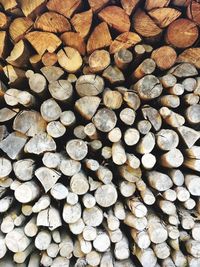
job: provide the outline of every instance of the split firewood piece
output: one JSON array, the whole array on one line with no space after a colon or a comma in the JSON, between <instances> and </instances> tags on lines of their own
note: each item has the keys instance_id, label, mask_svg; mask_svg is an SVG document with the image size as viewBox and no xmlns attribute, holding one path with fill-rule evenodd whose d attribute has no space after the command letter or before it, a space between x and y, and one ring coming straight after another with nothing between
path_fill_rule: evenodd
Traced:
<instances>
[{"instance_id":1,"label":"split firewood piece","mask_svg":"<svg viewBox=\"0 0 200 267\"><path fill-rule=\"evenodd\" d=\"M3 108L1 109L0 110L0 122L5 122L10 120L16 116L19 111L19 109L13 109Z\"/></svg>"},{"instance_id":2,"label":"split firewood piece","mask_svg":"<svg viewBox=\"0 0 200 267\"><path fill-rule=\"evenodd\" d=\"M133 27L137 33L144 37L149 38L153 38L153 39L160 36L162 32L162 29L159 28L151 18L151 17L147 15L144 11L140 10L138 10L135 14L133 18Z\"/></svg>"},{"instance_id":3,"label":"split firewood piece","mask_svg":"<svg viewBox=\"0 0 200 267\"><path fill-rule=\"evenodd\" d=\"M128 106L136 111L140 106L141 102L139 97L135 92L129 91L125 91L127 92L122 92L123 96L123 100L127 103Z\"/></svg>"},{"instance_id":4,"label":"split firewood piece","mask_svg":"<svg viewBox=\"0 0 200 267\"><path fill-rule=\"evenodd\" d=\"M116 126L117 120L116 114L111 110L106 108L103 108L99 110L98 111L93 118L93 122L97 129L101 131L102 132L108 132L110 131Z\"/></svg>"},{"instance_id":5,"label":"split firewood piece","mask_svg":"<svg viewBox=\"0 0 200 267\"><path fill-rule=\"evenodd\" d=\"M34 55L29 58L29 62L30 62L34 70L37 70L41 68L42 66L42 61L41 63L42 56L38 54L36 54Z\"/></svg>"},{"instance_id":6,"label":"split firewood piece","mask_svg":"<svg viewBox=\"0 0 200 267\"><path fill-rule=\"evenodd\" d=\"M144 118L148 120L156 131L160 130L162 123L162 119L159 113L155 108L154 108L150 106L146 105L142 107L142 113Z\"/></svg>"},{"instance_id":7,"label":"split firewood piece","mask_svg":"<svg viewBox=\"0 0 200 267\"><path fill-rule=\"evenodd\" d=\"M77 50L73 48L68 46L69 47L64 47L64 49L59 50L57 54L58 58L58 62L62 68L63 67L67 72L72 73L77 72L80 68L81 67L83 62L82 58L80 54Z\"/></svg>"},{"instance_id":8,"label":"split firewood piece","mask_svg":"<svg viewBox=\"0 0 200 267\"><path fill-rule=\"evenodd\" d=\"M48 122L56 120L59 118L62 112L61 108L60 107L57 103L53 98L51 98L49 99L44 101L41 106L40 108L41 114L44 120Z\"/></svg>"},{"instance_id":9,"label":"split firewood piece","mask_svg":"<svg viewBox=\"0 0 200 267\"><path fill-rule=\"evenodd\" d=\"M136 148L137 152L141 154L145 154L150 153L153 149L155 145L155 135L152 133L151 132L147 133L144 137L142 137Z\"/></svg>"},{"instance_id":10,"label":"split firewood piece","mask_svg":"<svg viewBox=\"0 0 200 267\"><path fill-rule=\"evenodd\" d=\"M39 188L38 184L33 181L28 181L23 183L17 187L14 193L16 199L21 203L26 203L30 202L34 200L38 197L40 192L40 188Z\"/></svg>"},{"instance_id":11,"label":"split firewood piece","mask_svg":"<svg viewBox=\"0 0 200 267\"><path fill-rule=\"evenodd\" d=\"M132 47L141 41L141 40L140 36L136 33L132 32L124 32L126 33L122 33L116 37L117 38L113 40L110 46L110 48L109 50L111 54L113 54L119 51L119 50L124 48L127 49Z\"/></svg>"},{"instance_id":12,"label":"split firewood piece","mask_svg":"<svg viewBox=\"0 0 200 267\"><path fill-rule=\"evenodd\" d=\"M13 9L17 7L17 1L15 0L0 0L0 3L3 7L5 11Z\"/></svg>"},{"instance_id":13,"label":"split firewood piece","mask_svg":"<svg viewBox=\"0 0 200 267\"><path fill-rule=\"evenodd\" d=\"M172 8L162 7L164 8L157 8L150 11L148 13L150 16L160 28L164 28L171 24L171 23L179 17L180 17L181 13L179 10Z\"/></svg>"},{"instance_id":14,"label":"split firewood piece","mask_svg":"<svg viewBox=\"0 0 200 267\"><path fill-rule=\"evenodd\" d=\"M130 28L130 21L128 16L123 9L117 6L108 6L98 13L99 18L106 22L110 26L116 30L120 32L128 32Z\"/></svg>"},{"instance_id":15,"label":"split firewood piece","mask_svg":"<svg viewBox=\"0 0 200 267\"><path fill-rule=\"evenodd\" d=\"M81 0L69 0L71 1L65 0L50 0L46 5L49 10L54 11L63 15L68 18L69 18L80 8L81 4Z\"/></svg>"},{"instance_id":16,"label":"split firewood piece","mask_svg":"<svg viewBox=\"0 0 200 267\"><path fill-rule=\"evenodd\" d=\"M25 37L37 52L38 54L42 55L47 51L52 53L53 52L61 45L61 41L55 34L48 32L33 31L25 35Z\"/></svg>"},{"instance_id":17,"label":"split firewood piece","mask_svg":"<svg viewBox=\"0 0 200 267\"><path fill-rule=\"evenodd\" d=\"M39 10L40 12L40 10L45 3L47 1L43 0L35 0L31 2L30 2L27 0L21 0L19 1L20 5L22 11L26 17L33 15L35 13L36 16L38 12Z\"/></svg>"},{"instance_id":18,"label":"split firewood piece","mask_svg":"<svg viewBox=\"0 0 200 267\"><path fill-rule=\"evenodd\" d=\"M198 104L193 105L189 106L186 110L186 118L190 124L198 124L200 121L200 105Z\"/></svg>"},{"instance_id":19,"label":"split firewood piece","mask_svg":"<svg viewBox=\"0 0 200 267\"><path fill-rule=\"evenodd\" d=\"M0 58L3 59L7 56L7 49L6 45L7 39L7 35L6 31L0 31Z\"/></svg>"},{"instance_id":20,"label":"split firewood piece","mask_svg":"<svg viewBox=\"0 0 200 267\"><path fill-rule=\"evenodd\" d=\"M155 61L152 59L148 58L146 59L136 68L132 74L133 81L135 79L140 79L146 75L152 74L155 71L156 65Z\"/></svg>"},{"instance_id":21,"label":"split firewood piece","mask_svg":"<svg viewBox=\"0 0 200 267\"><path fill-rule=\"evenodd\" d=\"M185 78L195 76L199 73L198 72L194 65L193 65L189 63L182 63L178 65L177 65L171 69L170 70L169 72L175 76L179 78Z\"/></svg>"},{"instance_id":22,"label":"split firewood piece","mask_svg":"<svg viewBox=\"0 0 200 267\"><path fill-rule=\"evenodd\" d=\"M12 170L12 165L10 161L10 160L7 159L3 157L1 157L0 160L1 161L0 166L0 177L3 178L8 176Z\"/></svg>"},{"instance_id":23,"label":"split firewood piece","mask_svg":"<svg viewBox=\"0 0 200 267\"><path fill-rule=\"evenodd\" d=\"M145 9L148 11L156 8L160 8L168 6L170 2L169 0L154 0L156 1L152 0L147 0L145 3Z\"/></svg>"},{"instance_id":24,"label":"split firewood piece","mask_svg":"<svg viewBox=\"0 0 200 267\"><path fill-rule=\"evenodd\" d=\"M13 129L15 129L20 132L25 134L28 136L34 136L41 133L44 133L46 129L46 123L38 112L32 111L22 111L16 119L13 124Z\"/></svg>"},{"instance_id":25,"label":"split firewood piece","mask_svg":"<svg viewBox=\"0 0 200 267\"><path fill-rule=\"evenodd\" d=\"M190 148L196 143L196 142L200 137L200 133L195 130L186 126L180 126L182 127L178 127L177 130L183 140L189 149Z\"/></svg>"},{"instance_id":26,"label":"split firewood piece","mask_svg":"<svg viewBox=\"0 0 200 267\"><path fill-rule=\"evenodd\" d=\"M121 0L121 4L123 8L127 14L128 15L130 16L132 13L136 8L139 3L139 0Z\"/></svg>"},{"instance_id":27,"label":"split firewood piece","mask_svg":"<svg viewBox=\"0 0 200 267\"><path fill-rule=\"evenodd\" d=\"M134 86L134 88L138 93L141 99L146 100L150 100L155 98L161 95L162 91L162 86L159 81L158 78L153 75L146 75L146 76L139 80Z\"/></svg>"},{"instance_id":28,"label":"split firewood piece","mask_svg":"<svg viewBox=\"0 0 200 267\"><path fill-rule=\"evenodd\" d=\"M103 1L95 0L88 0L90 6L93 12L95 12L95 13L99 11L106 5L107 5L107 2L108 4L110 0L101 0Z\"/></svg>"},{"instance_id":29,"label":"split firewood piece","mask_svg":"<svg viewBox=\"0 0 200 267\"><path fill-rule=\"evenodd\" d=\"M198 38L199 35L198 28L195 23L189 20L184 18L181 18L171 23L167 29L166 37L166 41L173 46L177 47L178 48L187 48L191 46L195 43Z\"/></svg>"},{"instance_id":30,"label":"split firewood piece","mask_svg":"<svg viewBox=\"0 0 200 267\"><path fill-rule=\"evenodd\" d=\"M62 68L54 66L45 66L47 67L42 67L40 70L44 76L45 76L49 83L52 82L56 81L57 80L63 76L64 72L62 69Z\"/></svg>"},{"instance_id":31,"label":"split firewood piece","mask_svg":"<svg viewBox=\"0 0 200 267\"><path fill-rule=\"evenodd\" d=\"M163 46L157 49L152 52L151 57L155 62L159 69L160 68L161 70L165 70L170 68L174 65L176 61L177 55L175 50L169 46Z\"/></svg>"},{"instance_id":32,"label":"split firewood piece","mask_svg":"<svg viewBox=\"0 0 200 267\"><path fill-rule=\"evenodd\" d=\"M45 192L48 192L56 183L60 177L61 175L60 173L52 169L50 169L46 167L40 167L35 171L35 175L41 183L44 188Z\"/></svg>"},{"instance_id":33,"label":"split firewood piece","mask_svg":"<svg viewBox=\"0 0 200 267\"><path fill-rule=\"evenodd\" d=\"M0 141L2 141L9 133L6 126L4 125L0 125Z\"/></svg>"},{"instance_id":34,"label":"split firewood piece","mask_svg":"<svg viewBox=\"0 0 200 267\"><path fill-rule=\"evenodd\" d=\"M57 56L57 54L55 53L46 52L42 57L41 60L43 65L46 66L52 66L56 64L58 59Z\"/></svg>"},{"instance_id":35,"label":"split firewood piece","mask_svg":"<svg viewBox=\"0 0 200 267\"><path fill-rule=\"evenodd\" d=\"M81 55L85 55L86 50L86 46L85 42L83 38L79 33L71 32L64 32L60 37L64 44L65 45L69 47L71 47L77 50ZM70 54L68 51L67 56L69 55L70 58Z\"/></svg>"},{"instance_id":36,"label":"split firewood piece","mask_svg":"<svg viewBox=\"0 0 200 267\"><path fill-rule=\"evenodd\" d=\"M127 125L131 125L133 124L135 120L136 114L134 110L130 108L126 108L122 110L119 115L121 121Z\"/></svg>"},{"instance_id":37,"label":"split firewood piece","mask_svg":"<svg viewBox=\"0 0 200 267\"><path fill-rule=\"evenodd\" d=\"M0 149L4 151L8 156L9 158L13 159L17 159L22 151L24 146L27 141L27 136L24 135L17 132L13 132L10 134L4 139L0 142Z\"/></svg>"},{"instance_id":38,"label":"split firewood piece","mask_svg":"<svg viewBox=\"0 0 200 267\"><path fill-rule=\"evenodd\" d=\"M38 155L47 151L55 151L56 149L56 144L53 139L53 138L46 134L46 133L42 133L34 136L29 140L24 149L26 153L32 153Z\"/></svg>"},{"instance_id":39,"label":"split firewood piece","mask_svg":"<svg viewBox=\"0 0 200 267\"><path fill-rule=\"evenodd\" d=\"M117 195L117 191L114 186L115 185L109 184L105 185L103 185L98 188L95 192L95 197L97 204L101 206L102 207L109 207L113 205L116 202L118 194Z\"/></svg>"},{"instance_id":40,"label":"split firewood piece","mask_svg":"<svg viewBox=\"0 0 200 267\"><path fill-rule=\"evenodd\" d=\"M166 107L162 107L159 111L160 114L165 122L171 126L175 128L177 128L181 126L185 123L185 118L179 114L174 112L175 111L173 111Z\"/></svg>"},{"instance_id":41,"label":"split firewood piece","mask_svg":"<svg viewBox=\"0 0 200 267\"><path fill-rule=\"evenodd\" d=\"M34 27L35 28L44 31L56 33L60 33L71 30L71 26L68 20L62 15L55 12L45 12L40 17L39 16L35 22Z\"/></svg>"},{"instance_id":42,"label":"split firewood piece","mask_svg":"<svg viewBox=\"0 0 200 267\"><path fill-rule=\"evenodd\" d=\"M112 40L107 23L103 22L98 25L97 25L91 34L88 40L87 45L87 50L88 54L90 54L94 51L100 49L108 47L111 43Z\"/></svg>"},{"instance_id":43,"label":"split firewood piece","mask_svg":"<svg viewBox=\"0 0 200 267\"><path fill-rule=\"evenodd\" d=\"M50 83L48 88L50 93L53 98L57 100L66 102L70 100L72 98L73 90L72 84L66 80L59 80Z\"/></svg>"},{"instance_id":44,"label":"split firewood piece","mask_svg":"<svg viewBox=\"0 0 200 267\"><path fill-rule=\"evenodd\" d=\"M26 79L25 75L25 71L19 68L15 67L11 65L5 65L7 66L3 67L3 71L6 76L7 77L9 81L7 82L13 87L17 87L24 83Z\"/></svg>"},{"instance_id":45,"label":"split firewood piece","mask_svg":"<svg viewBox=\"0 0 200 267\"><path fill-rule=\"evenodd\" d=\"M128 50L124 48L121 49L117 52L114 54L114 60L117 67L122 70L126 69L131 62L132 62L133 58L133 54Z\"/></svg>"},{"instance_id":46,"label":"split firewood piece","mask_svg":"<svg viewBox=\"0 0 200 267\"><path fill-rule=\"evenodd\" d=\"M187 8L187 14L188 18L195 22L195 23L199 25L200 23L199 11L200 9L200 3L197 1L191 0L190 3Z\"/></svg>"},{"instance_id":47,"label":"split firewood piece","mask_svg":"<svg viewBox=\"0 0 200 267\"><path fill-rule=\"evenodd\" d=\"M94 96L86 96L79 98L75 103L75 107L78 111L85 119L90 120L91 120L94 115L96 112L101 101L102 100L98 97ZM90 105L87 104L90 103Z\"/></svg>"},{"instance_id":48,"label":"split firewood piece","mask_svg":"<svg viewBox=\"0 0 200 267\"><path fill-rule=\"evenodd\" d=\"M59 211L55 208L51 206L50 207L46 209L39 212L37 216L37 226L44 226L50 228L48 229L52 231L54 230L62 225L61 221L61 217Z\"/></svg>"},{"instance_id":49,"label":"split firewood piece","mask_svg":"<svg viewBox=\"0 0 200 267\"><path fill-rule=\"evenodd\" d=\"M120 69L115 66L110 66L104 70L102 76L106 79L112 84L120 84L125 81L125 78L123 73Z\"/></svg>"},{"instance_id":50,"label":"split firewood piece","mask_svg":"<svg viewBox=\"0 0 200 267\"><path fill-rule=\"evenodd\" d=\"M90 70L94 73L103 71L105 69L109 66L111 61L109 52L105 50L101 49L103 50L97 50L92 53L89 57L88 62Z\"/></svg>"},{"instance_id":51,"label":"split firewood piece","mask_svg":"<svg viewBox=\"0 0 200 267\"><path fill-rule=\"evenodd\" d=\"M106 107L112 109L119 109L121 106L123 101L122 94L121 96L120 92L114 90L106 89L105 91L104 89L103 98L103 102Z\"/></svg>"},{"instance_id":52,"label":"split firewood piece","mask_svg":"<svg viewBox=\"0 0 200 267\"><path fill-rule=\"evenodd\" d=\"M84 141L80 139L73 139L68 142L67 142L66 146L66 150L71 159L79 161L84 159L86 156L88 152L88 147L85 141Z\"/></svg>"},{"instance_id":53,"label":"split firewood piece","mask_svg":"<svg viewBox=\"0 0 200 267\"><path fill-rule=\"evenodd\" d=\"M10 36L14 42L17 42L25 36L26 32L30 30L33 24L33 22L30 18L20 17L21 18L17 18L12 21L9 27L9 32Z\"/></svg>"},{"instance_id":54,"label":"split firewood piece","mask_svg":"<svg viewBox=\"0 0 200 267\"><path fill-rule=\"evenodd\" d=\"M170 177L167 175L163 173L155 171L149 171L147 174L148 181L151 186L152 187L157 190L160 191L165 191L171 188L173 184L173 183Z\"/></svg>"},{"instance_id":55,"label":"split firewood piece","mask_svg":"<svg viewBox=\"0 0 200 267\"><path fill-rule=\"evenodd\" d=\"M18 67L24 66L25 68L27 65L29 60L30 54L28 47L26 45L23 40L20 40L20 41L16 43L13 49L10 54L6 59L7 62L12 65Z\"/></svg>"},{"instance_id":56,"label":"split firewood piece","mask_svg":"<svg viewBox=\"0 0 200 267\"><path fill-rule=\"evenodd\" d=\"M104 87L104 81L100 76L92 74L88 75L83 75L79 77L76 83L76 89L77 93L81 96L95 96L99 94L103 91Z\"/></svg>"},{"instance_id":57,"label":"split firewood piece","mask_svg":"<svg viewBox=\"0 0 200 267\"><path fill-rule=\"evenodd\" d=\"M82 38L84 38L88 36L92 23L93 14L92 13L92 9L91 9L84 12L80 13L74 15L71 20L71 24L72 24L76 32L79 33Z\"/></svg>"}]
</instances>

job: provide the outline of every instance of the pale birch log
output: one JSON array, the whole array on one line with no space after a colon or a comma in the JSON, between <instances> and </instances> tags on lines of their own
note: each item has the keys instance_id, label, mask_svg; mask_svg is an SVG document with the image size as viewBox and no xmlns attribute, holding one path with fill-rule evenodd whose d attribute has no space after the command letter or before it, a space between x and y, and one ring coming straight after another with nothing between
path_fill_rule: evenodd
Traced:
<instances>
[{"instance_id":1,"label":"pale birch log","mask_svg":"<svg viewBox=\"0 0 200 267\"><path fill-rule=\"evenodd\" d=\"M95 249L99 252L105 252L110 246L110 240L107 234L108 233L103 232L99 232L97 235L96 239L93 241L93 245Z\"/></svg>"},{"instance_id":2,"label":"pale birch log","mask_svg":"<svg viewBox=\"0 0 200 267\"><path fill-rule=\"evenodd\" d=\"M23 160L16 161L13 165L13 170L17 178L22 181L27 181L32 179L35 166L35 161L31 159L21 159Z\"/></svg>"},{"instance_id":3,"label":"pale birch log","mask_svg":"<svg viewBox=\"0 0 200 267\"><path fill-rule=\"evenodd\" d=\"M35 213L39 213L40 211L45 209L48 208L51 202L51 200L49 195L42 195L34 205L33 204L32 211Z\"/></svg>"},{"instance_id":4,"label":"pale birch log","mask_svg":"<svg viewBox=\"0 0 200 267\"><path fill-rule=\"evenodd\" d=\"M73 126L76 120L76 118L74 112L73 112L70 110L65 110L67 111L63 111L60 115L60 120L62 124L66 127L70 127Z\"/></svg>"},{"instance_id":5,"label":"pale birch log","mask_svg":"<svg viewBox=\"0 0 200 267\"><path fill-rule=\"evenodd\" d=\"M29 245L31 241L25 234L22 228L16 228L11 231L12 232L7 233L5 237L5 241L7 248L11 251L15 253L17 252L21 252L25 250Z\"/></svg>"},{"instance_id":6,"label":"pale birch log","mask_svg":"<svg viewBox=\"0 0 200 267\"><path fill-rule=\"evenodd\" d=\"M23 183L18 187L16 189L14 193L15 197L19 202L23 203L27 203L32 201L39 197L40 192L40 188L39 188L38 184L37 184L33 181L29 181L24 183Z\"/></svg>"},{"instance_id":7,"label":"pale birch log","mask_svg":"<svg viewBox=\"0 0 200 267\"><path fill-rule=\"evenodd\" d=\"M98 226L102 223L103 219L103 213L101 209L97 206L95 206L91 208L87 208L83 210L83 220L87 226L91 226L94 227Z\"/></svg>"}]
</instances>

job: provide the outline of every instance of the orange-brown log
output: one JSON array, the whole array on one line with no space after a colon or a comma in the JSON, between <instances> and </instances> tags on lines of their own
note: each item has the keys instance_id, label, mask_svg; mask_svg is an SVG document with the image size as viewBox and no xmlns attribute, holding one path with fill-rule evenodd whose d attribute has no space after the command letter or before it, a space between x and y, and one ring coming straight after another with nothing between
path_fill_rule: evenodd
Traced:
<instances>
[{"instance_id":1,"label":"orange-brown log","mask_svg":"<svg viewBox=\"0 0 200 267\"><path fill-rule=\"evenodd\" d=\"M67 32L63 33L60 37L63 43L67 46L73 47L74 48L78 50L80 54L85 55L86 49L86 45L83 38L81 37L79 33L73 32Z\"/></svg>"},{"instance_id":2,"label":"orange-brown log","mask_svg":"<svg viewBox=\"0 0 200 267\"><path fill-rule=\"evenodd\" d=\"M3 7L5 11L10 10L16 8L18 3L17 2L16 0L0 0L0 3Z\"/></svg>"},{"instance_id":3,"label":"orange-brown log","mask_svg":"<svg viewBox=\"0 0 200 267\"><path fill-rule=\"evenodd\" d=\"M7 34L6 31L0 31L0 58L3 59L6 57L7 51L7 47L6 43L8 42L6 42L7 38Z\"/></svg>"},{"instance_id":4,"label":"orange-brown log","mask_svg":"<svg viewBox=\"0 0 200 267\"><path fill-rule=\"evenodd\" d=\"M72 24L75 30L75 31L79 33L82 38L86 37L89 33L92 23L93 14L92 13L92 9L89 10L81 13L79 13L74 15L71 20L71 24Z\"/></svg>"},{"instance_id":5,"label":"orange-brown log","mask_svg":"<svg viewBox=\"0 0 200 267\"><path fill-rule=\"evenodd\" d=\"M111 37L107 23L103 22L102 23L96 26L94 30L91 34L88 40L87 45L87 51L89 54L98 49L101 49L109 46L110 45L112 40Z\"/></svg>"},{"instance_id":6,"label":"orange-brown log","mask_svg":"<svg viewBox=\"0 0 200 267\"><path fill-rule=\"evenodd\" d=\"M165 7L169 5L170 1L171 0L146 0L145 3L145 9L147 10L151 10L157 8Z\"/></svg>"},{"instance_id":7,"label":"orange-brown log","mask_svg":"<svg viewBox=\"0 0 200 267\"><path fill-rule=\"evenodd\" d=\"M127 14L128 15L130 16L133 11L134 13L134 9L135 10L137 6L140 1L141 0L121 0L121 4L123 8Z\"/></svg>"},{"instance_id":8,"label":"orange-brown log","mask_svg":"<svg viewBox=\"0 0 200 267\"><path fill-rule=\"evenodd\" d=\"M93 11L93 12L97 12L103 8L107 3L109 3L110 0L99 0L101 1L97 0L88 0L88 2L90 6Z\"/></svg>"},{"instance_id":9,"label":"orange-brown log","mask_svg":"<svg viewBox=\"0 0 200 267\"><path fill-rule=\"evenodd\" d=\"M52 53L53 52L61 45L61 41L55 34L47 32L34 31L25 35L25 37L30 43L37 52L38 54L42 55L47 51Z\"/></svg>"},{"instance_id":10,"label":"orange-brown log","mask_svg":"<svg viewBox=\"0 0 200 267\"><path fill-rule=\"evenodd\" d=\"M10 54L6 59L7 62L12 65L16 67L27 67L27 65L29 61L30 54L30 50L27 46L23 40L20 40L20 41L16 43L12 50Z\"/></svg>"},{"instance_id":11,"label":"orange-brown log","mask_svg":"<svg viewBox=\"0 0 200 267\"><path fill-rule=\"evenodd\" d=\"M46 52L42 57L42 62L44 66L51 66L55 65L58 60L57 55L58 54L54 53Z\"/></svg>"},{"instance_id":12,"label":"orange-brown log","mask_svg":"<svg viewBox=\"0 0 200 267\"><path fill-rule=\"evenodd\" d=\"M138 33L142 36L148 38L156 38L161 35L162 29L159 28L151 18L151 17L144 12L145 11L140 10L139 9L133 17L133 27L136 31Z\"/></svg>"},{"instance_id":13,"label":"orange-brown log","mask_svg":"<svg viewBox=\"0 0 200 267\"><path fill-rule=\"evenodd\" d=\"M110 50L109 50L111 54L113 54L117 52L122 49L127 49L132 47L136 44L140 42L141 40L140 36L136 33L132 32L124 32L126 33L121 33L121 34L117 36L115 40L113 40L110 46Z\"/></svg>"},{"instance_id":14,"label":"orange-brown log","mask_svg":"<svg viewBox=\"0 0 200 267\"><path fill-rule=\"evenodd\" d=\"M117 6L108 6L98 13L99 18L103 20L105 22L111 27L120 32L126 32L130 30L130 21L129 17L123 9Z\"/></svg>"},{"instance_id":15,"label":"orange-brown log","mask_svg":"<svg viewBox=\"0 0 200 267\"><path fill-rule=\"evenodd\" d=\"M188 18L192 20L199 25L200 25L200 5L199 1L194 1L194 0L188 5L187 10L187 14Z\"/></svg>"},{"instance_id":16,"label":"orange-brown log","mask_svg":"<svg viewBox=\"0 0 200 267\"><path fill-rule=\"evenodd\" d=\"M168 46L163 46L157 49L152 52L151 57L155 62L159 69L160 68L161 70L165 70L170 68L175 64L177 56L176 52L172 47Z\"/></svg>"},{"instance_id":17,"label":"orange-brown log","mask_svg":"<svg viewBox=\"0 0 200 267\"><path fill-rule=\"evenodd\" d=\"M182 13L178 10L173 8L163 7L165 8L157 8L150 11L148 13L150 16L160 28L164 28L166 27L179 17L181 14Z\"/></svg>"},{"instance_id":18,"label":"orange-brown log","mask_svg":"<svg viewBox=\"0 0 200 267\"><path fill-rule=\"evenodd\" d=\"M2 12L0 12L0 30L3 30L7 28L8 26L9 20L7 16Z\"/></svg>"},{"instance_id":19,"label":"orange-brown log","mask_svg":"<svg viewBox=\"0 0 200 267\"><path fill-rule=\"evenodd\" d=\"M17 18L12 21L9 28L9 32L10 36L14 42L17 42L24 37L26 33L30 30L33 24L33 22L30 18L20 17L21 18Z\"/></svg>"},{"instance_id":20,"label":"orange-brown log","mask_svg":"<svg viewBox=\"0 0 200 267\"><path fill-rule=\"evenodd\" d=\"M199 34L198 28L195 23L189 20L184 18L180 18L171 23L167 29L166 37L166 41L173 46L179 48L186 48L190 47L197 41Z\"/></svg>"},{"instance_id":21,"label":"orange-brown log","mask_svg":"<svg viewBox=\"0 0 200 267\"><path fill-rule=\"evenodd\" d=\"M41 10L44 6L46 2L46 0L20 0L17 2L19 2L21 9L23 13L26 17L34 15L38 15Z\"/></svg>"},{"instance_id":22,"label":"orange-brown log","mask_svg":"<svg viewBox=\"0 0 200 267\"><path fill-rule=\"evenodd\" d=\"M200 53L200 49L199 47L195 47L193 48L189 48L185 50L178 56L177 61L179 63L185 62L190 63L194 65L198 68L200 68L200 56L199 58Z\"/></svg>"},{"instance_id":23,"label":"orange-brown log","mask_svg":"<svg viewBox=\"0 0 200 267\"><path fill-rule=\"evenodd\" d=\"M60 33L71 30L71 26L67 18L62 15L52 11L48 12L46 12L41 15L36 21L34 25L35 28L40 30L45 31L56 33Z\"/></svg>"},{"instance_id":24,"label":"orange-brown log","mask_svg":"<svg viewBox=\"0 0 200 267\"><path fill-rule=\"evenodd\" d=\"M81 0L50 0L47 4L47 8L52 11L54 11L63 15L69 18L80 8L81 4Z\"/></svg>"}]
</instances>

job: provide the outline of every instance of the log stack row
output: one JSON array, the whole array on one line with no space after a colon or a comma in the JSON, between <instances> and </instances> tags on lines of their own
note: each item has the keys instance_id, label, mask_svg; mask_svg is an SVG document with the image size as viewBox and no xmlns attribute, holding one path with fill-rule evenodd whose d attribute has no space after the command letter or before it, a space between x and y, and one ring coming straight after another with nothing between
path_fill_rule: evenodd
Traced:
<instances>
[{"instance_id":1,"label":"log stack row","mask_svg":"<svg viewBox=\"0 0 200 267\"><path fill-rule=\"evenodd\" d=\"M200 267L200 93L200 50L198 46L200 18L200 1L186 0L86 0L0 0L0 204L0 266L7 267L73 267L139 267Z\"/></svg>"}]
</instances>

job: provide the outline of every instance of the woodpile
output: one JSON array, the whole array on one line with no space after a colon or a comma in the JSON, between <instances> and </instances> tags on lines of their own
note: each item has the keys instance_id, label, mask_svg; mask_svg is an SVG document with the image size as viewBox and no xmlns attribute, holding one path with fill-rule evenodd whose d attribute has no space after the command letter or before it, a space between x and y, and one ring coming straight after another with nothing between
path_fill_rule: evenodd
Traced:
<instances>
[{"instance_id":1,"label":"woodpile","mask_svg":"<svg viewBox=\"0 0 200 267\"><path fill-rule=\"evenodd\" d=\"M199 36L200 14L200 2L194 0L0 0L0 267L73 267L160 267L200 267L200 57Z\"/></svg>"}]
</instances>

